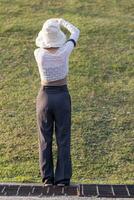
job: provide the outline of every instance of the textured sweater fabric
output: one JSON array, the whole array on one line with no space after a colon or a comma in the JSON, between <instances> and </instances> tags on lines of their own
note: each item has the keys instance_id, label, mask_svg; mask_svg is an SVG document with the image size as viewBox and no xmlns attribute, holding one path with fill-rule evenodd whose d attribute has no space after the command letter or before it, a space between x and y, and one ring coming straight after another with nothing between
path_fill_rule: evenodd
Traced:
<instances>
[{"instance_id":1,"label":"textured sweater fabric","mask_svg":"<svg viewBox=\"0 0 134 200\"><path fill-rule=\"evenodd\" d=\"M34 50L34 53L35 59L37 63L38 68L41 80L42 82L43 80L50 81L54 81L59 80L65 78L67 75L69 71L69 57L71 53L74 48L75 47L73 42L72 41L68 41L61 47L59 47L57 51L53 53L52 53L46 49L42 48L38 48ZM75 26L69 22L63 19L61 20L60 21L60 25L66 28L71 34L69 38L75 40L76 43L79 37L80 31L76 26Z\"/></svg>"}]
</instances>

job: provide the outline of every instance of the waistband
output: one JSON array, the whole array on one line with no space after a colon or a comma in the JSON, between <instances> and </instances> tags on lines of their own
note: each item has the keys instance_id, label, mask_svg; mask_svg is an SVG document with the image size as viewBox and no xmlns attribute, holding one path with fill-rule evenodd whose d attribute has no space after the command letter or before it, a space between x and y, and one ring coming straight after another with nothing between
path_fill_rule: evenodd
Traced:
<instances>
[{"instance_id":1,"label":"waistband","mask_svg":"<svg viewBox=\"0 0 134 200\"><path fill-rule=\"evenodd\" d=\"M52 85L50 86L46 85L48 86L42 86L44 85L41 86L44 90L49 91L67 91L68 90L68 86L67 85L63 85L53 86Z\"/></svg>"}]
</instances>

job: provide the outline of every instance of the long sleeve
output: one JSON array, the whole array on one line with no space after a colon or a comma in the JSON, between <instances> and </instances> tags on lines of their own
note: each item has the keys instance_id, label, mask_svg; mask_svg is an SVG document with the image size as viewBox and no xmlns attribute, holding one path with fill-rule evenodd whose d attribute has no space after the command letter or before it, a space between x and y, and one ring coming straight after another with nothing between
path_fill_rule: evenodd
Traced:
<instances>
[{"instance_id":1,"label":"long sleeve","mask_svg":"<svg viewBox=\"0 0 134 200\"><path fill-rule=\"evenodd\" d=\"M78 37L79 39L80 30L75 26L69 22L61 18L60 23L60 25L66 28L71 34L69 38L70 39L74 39L77 43Z\"/></svg>"},{"instance_id":2,"label":"long sleeve","mask_svg":"<svg viewBox=\"0 0 134 200\"><path fill-rule=\"evenodd\" d=\"M38 68L40 75L42 81L43 78L43 72L41 67L43 63L43 56L41 52L40 54L40 48L38 48L34 50L34 56L37 63Z\"/></svg>"},{"instance_id":3,"label":"long sleeve","mask_svg":"<svg viewBox=\"0 0 134 200\"><path fill-rule=\"evenodd\" d=\"M77 42L80 34L80 30L75 26L66 20L65 20L62 18L60 18L60 22L59 20L60 25L66 28L71 34L69 38L70 39L76 40L74 41ZM66 51L68 54L69 56L74 48L74 45L72 41L68 41L66 44Z\"/></svg>"}]
</instances>

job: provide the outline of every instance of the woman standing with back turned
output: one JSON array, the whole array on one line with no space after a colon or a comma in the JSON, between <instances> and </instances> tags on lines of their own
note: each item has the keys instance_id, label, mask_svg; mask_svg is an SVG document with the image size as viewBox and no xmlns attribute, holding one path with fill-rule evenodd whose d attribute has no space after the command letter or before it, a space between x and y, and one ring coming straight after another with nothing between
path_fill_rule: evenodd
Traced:
<instances>
[{"instance_id":1,"label":"woman standing with back turned","mask_svg":"<svg viewBox=\"0 0 134 200\"><path fill-rule=\"evenodd\" d=\"M71 97L67 85L67 77L69 70L68 62L70 54L74 48L79 37L80 31L79 29L67 21L62 18L51 18L46 21L43 25L42 30L38 34L36 41L36 46L40 48L34 49L34 54L36 62L38 67L41 80L41 86L38 93L36 100L36 111L37 123L39 134L39 157L40 169L42 180L45 186L50 185L57 185L59 186L70 185L70 181L72 174L72 165L70 149L71 133ZM58 149L58 154L55 172L54 176L52 149L53 128L55 128L56 141ZM60 26L65 27L71 34L68 40L64 32L60 28Z\"/></svg>"}]
</instances>

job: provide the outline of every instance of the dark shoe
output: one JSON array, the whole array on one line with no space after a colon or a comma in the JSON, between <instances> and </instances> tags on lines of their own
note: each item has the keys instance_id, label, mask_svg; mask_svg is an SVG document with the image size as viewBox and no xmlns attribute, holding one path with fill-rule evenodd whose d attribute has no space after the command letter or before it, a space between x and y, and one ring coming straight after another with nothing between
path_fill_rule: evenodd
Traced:
<instances>
[{"instance_id":1,"label":"dark shoe","mask_svg":"<svg viewBox=\"0 0 134 200\"><path fill-rule=\"evenodd\" d=\"M44 186L50 186L54 185L54 183L53 179L48 179L50 178L43 180Z\"/></svg>"},{"instance_id":2,"label":"dark shoe","mask_svg":"<svg viewBox=\"0 0 134 200\"><path fill-rule=\"evenodd\" d=\"M69 183L59 183L55 185L59 186L69 186L71 184Z\"/></svg>"},{"instance_id":3,"label":"dark shoe","mask_svg":"<svg viewBox=\"0 0 134 200\"><path fill-rule=\"evenodd\" d=\"M59 181L55 182L55 185L60 186L69 186L70 184L70 179L66 179Z\"/></svg>"}]
</instances>

